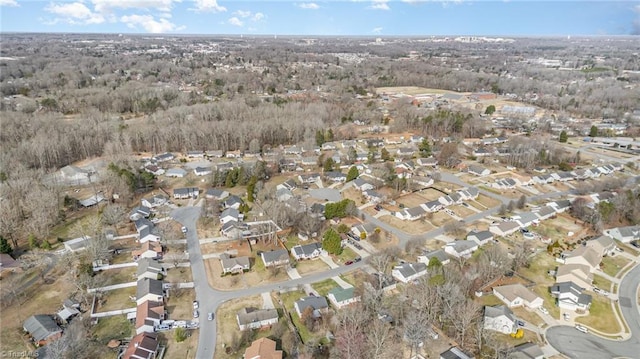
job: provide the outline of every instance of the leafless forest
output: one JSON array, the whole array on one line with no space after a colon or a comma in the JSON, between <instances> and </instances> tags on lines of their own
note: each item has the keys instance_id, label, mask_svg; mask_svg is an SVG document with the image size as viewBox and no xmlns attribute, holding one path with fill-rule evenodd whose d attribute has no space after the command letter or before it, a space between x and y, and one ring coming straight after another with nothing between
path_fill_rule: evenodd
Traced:
<instances>
[{"instance_id":1,"label":"leafless forest","mask_svg":"<svg viewBox=\"0 0 640 359\"><path fill-rule=\"evenodd\" d=\"M258 152L262 149L287 144L315 145L318 129L338 128L337 139L355 136L348 125L355 121L379 125L384 120L374 101L377 86L418 86L459 91L491 91L555 111L559 117L615 118L621 121L633 121L628 115L638 105L640 68L637 44L632 38L518 39L512 43L486 43L472 44L414 39L386 39L383 47L366 38L277 38L253 38L153 37L141 36L3 34L0 64L2 147L0 159L2 187L0 234L13 238L33 234L42 238L59 218L60 188L41 179L47 174L73 162L96 156L106 156L108 161L127 166L125 157L131 153L198 150L241 150ZM445 134L457 138L481 136L488 130L478 119L482 111L424 113L401 101L394 110L391 130L399 132L410 130L436 138ZM556 60L553 66L540 64L542 58Z\"/></svg>"}]
</instances>

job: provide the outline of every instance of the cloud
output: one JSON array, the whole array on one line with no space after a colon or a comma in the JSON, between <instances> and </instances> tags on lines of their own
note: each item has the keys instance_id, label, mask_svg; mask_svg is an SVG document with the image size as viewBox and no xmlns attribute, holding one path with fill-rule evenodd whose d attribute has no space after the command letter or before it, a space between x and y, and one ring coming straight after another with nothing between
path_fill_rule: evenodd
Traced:
<instances>
[{"instance_id":1,"label":"cloud","mask_svg":"<svg viewBox=\"0 0 640 359\"><path fill-rule=\"evenodd\" d=\"M372 33L376 34L380 34L383 29L383 27L377 27L373 29L372 32Z\"/></svg>"},{"instance_id":2,"label":"cloud","mask_svg":"<svg viewBox=\"0 0 640 359\"><path fill-rule=\"evenodd\" d=\"M13 7L18 7L20 6L17 2L16 0L0 0L0 6Z\"/></svg>"},{"instance_id":3,"label":"cloud","mask_svg":"<svg viewBox=\"0 0 640 359\"><path fill-rule=\"evenodd\" d=\"M443 7L447 7L450 4L460 4L464 2L464 0L401 0L401 3L402 2L414 5L414 4L427 3L440 3Z\"/></svg>"},{"instance_id":4,"label":"cloud","mask_svg":"<svg viewBox=\"0 0 640 359\"><path fill-rule=\"evenodd\" d=\"M184 27L179 27L164 18L157 20L151 15L137 15L126 15L121 17L120 21L125 24L130 28L137 29L140 25L146 32L153 33L163 33L180 30L184 29Z\"/></svg>"},{"instance_id":5,"label":"cloud","mask_svg":"<svg viewBox=\"0 0 640 359\"><path fill-rule=\"evenodd\" d=\"M239 20L240 18L247 19L245 18L250 18L250 20L256 22L261 20L265 18L266 16L262 13L258 12L254 14L250 11L237 10L232 14L237 16L234 17ZM243 26L241 25L236 25L239 26Z\"/></svg>"},{"instance_id":6,"label":"cloud","mask_svg":"<svg viewBox=\"0 0 640 359\"><path fill-rule=\"evenodd\" d=\"M245 24L237 17L232 17L227 20L228 24L235 26L241 27Z\"/></svg>"},{"instance_id":7,"label":"cloud","mask_svg":"<svg viewBox=\"0 0 640 359\"><path fill-rule=\"evenodd\" d=\"M193 9L189 9L198 12L211 12L215 13L220 12L226 12L227 10L225 7L218 5L217 0L194 0L195 4L196 7Z\"/></svg>"},{"instance_id":8,"label":"cloud","mask_svg":"<svg viewBox=\"0 0 640 359\"><path fill-rule=\"evenodd\" d=\"M373 0L371 6L368 8L375 10L390 10L390 8L387 3L389 1L387 0Z\"/></svg>"},{"instance_id":9,"label":"cloud","mask_svg":"<svg viewBox=\"0 0 640 359\"><path fill-rule=\"evenodd\" d=\"M320 8L320 7L318 4L314 3L299 3L301 4L297 4L297 6L303 9L316 10Z\"/></svg>"},{"instance_id":10,"label":"cloud","mask_svg":"<svg viewBox=\"0 0 640 359\"><path fill-rule=\"evenodd\" d=\"M257 14L256 12L252 18L252 21L259 21L265 18L265 15L262 13L258 12Z\"/></svg>"},{"instance_id":11,"label":"cloud","mask_svg":"<svg viewBox=\"0 0 640 359\"><path fill-rule=\"evenodd\" d=\"M632 25L631 34L634 35L640 35L640 5L636 5L633 11L634 11L636 15L633 21L632 20Z\"/></svg>"},{"instance_id":12,"label":"cloud","mask_svg":"<svg viewBox=\"0 0 640 359\"><path fill-rule=\"evenodd\" d=\"M174 2L178 2L181 0L91 0L94 6L96 12L105 13L110 13L117 9L136 9L153 10L163 12L170 12Z\"/></svg>"},{"instance_id":13,"label":"cloud","mask_svg":"<svg viewBox=\"0 0 640 359\"><path fill-rule=\"evenodd\" d=\"M59 17L50 23L54 24L58 22L64 22L75 25L84 24L99 24L105 21L104 15L91 11L87 6L80 2L74 2L72 3L66 3L60 4L50 3L44 10Z\"/></svg>"}]
</instances>

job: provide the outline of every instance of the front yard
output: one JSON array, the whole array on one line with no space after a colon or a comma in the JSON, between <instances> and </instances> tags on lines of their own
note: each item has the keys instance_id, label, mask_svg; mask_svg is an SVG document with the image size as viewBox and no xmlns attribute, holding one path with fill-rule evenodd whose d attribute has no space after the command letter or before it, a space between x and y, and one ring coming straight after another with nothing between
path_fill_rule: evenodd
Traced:
<instances>
[{"instance_id":1,"label":"front yard","mask_svg":"<svg viewBox=\"0 0 640 359\"><path fill-rule=\"evenodd\" d=\"M396 228L404 232L411 234L420 234L434 229L435 227L429 223L425 220L420 219L413 221L408 221L402 220L394 216L389 215L385 215L378 218L386 223L391 225Z\"/></svg>"},{"instance_id":2,"label":"front yard","mask_svg":"<svg viewBox=\"0 0 640 359\"><path fill-rule=\"evenodd\" d=\"M626 258L621 255L616 255L614 256L607 256L603 258L601 264L601 268L603 272L610 276L615 277L621 269L631 262L630 260Z\"/></svg>"},{"instance_id":3,"label":"front yard","mask_svg":"<svg viewBox=\"0 0 640 359\"><path fill-rule=\"evenodd\" d=\"M301 276L319 272L329 269L328 265L323 261L318 258L317 259L307 260L303 260L296 262L296 269Z\"/></svg>"},{"instance_id":4,"label":"front yard","mask_svg":"<svg viewBox=\"0 0 640 359\"><path fill-rule=\"evenodd\" d=\"M589 315L576 318L576 322L580 323L599 331L605 334L614 335L620 332L621 328L618 321L617 321L609 299L601 296L593 296L593 300L589 311Z\"/></svg>"},{"instance_id":5,"label":"front yard","mask_svg":"<svg viewBox=\"0 0 640 359\"><path fill-rule=\"evenodd\" d=\"M313 289L317 291L320 296L326 296L330 290L334 289L332 288L339 287L337 283L331 279L328 279L323 281L314 283L311 285Z\"/></svg>"}]
</instances>

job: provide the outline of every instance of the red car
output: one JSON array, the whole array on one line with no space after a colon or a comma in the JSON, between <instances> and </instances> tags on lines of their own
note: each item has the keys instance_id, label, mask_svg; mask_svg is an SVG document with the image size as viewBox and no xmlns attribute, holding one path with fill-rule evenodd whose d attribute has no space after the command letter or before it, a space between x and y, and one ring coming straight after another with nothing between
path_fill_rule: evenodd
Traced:
<instances>
[{"instance_id":1,"label":"red car","mask_svg":"<svg viewBox=\"0 0 640 359\"><path fill-rule=\"evenodd\" d=\"M351 261L347 261L346 263L345 261L345 265L351 265L355 262Z\"/></svg>"}]
</instances>

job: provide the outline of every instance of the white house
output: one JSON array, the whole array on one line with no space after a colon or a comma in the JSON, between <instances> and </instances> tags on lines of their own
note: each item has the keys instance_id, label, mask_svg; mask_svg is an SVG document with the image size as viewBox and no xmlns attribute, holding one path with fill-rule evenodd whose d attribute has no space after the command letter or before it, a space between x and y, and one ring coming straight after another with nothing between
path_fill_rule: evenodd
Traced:
<instances>
[{"instance_id":1,"label":"white house","mask_svg":"<svg viewBox=\"0 0 640 359\"><path fill-rule=\"evenodd\" d=\"M484 306L484 320L483 325L484 329L494 331L505 334L511 334L517 332L517 319L511 310L505 306L498 306L494 307L488 306Z\"/></svg>"},{"instance_id":2,"label":"white house","mask_svg":"<svg viewBox=\"0 0 640 359\"><path fill-rule=\"evenodd\" d=\"M640 240L640 224L635 226L619 227L609 229L604 231L604 234L614 239L624 243L628 243L634 240Z\"/></svg>"},{"instance_id":3,"label":"white house","mask_svg":"<svg viewBox=\"0 0 640 359\"><path fill-rule=\"evenodd\" d=\"M210 167L201 167L199 166L194 169L194 174L197 176L204 176L212 174L212 168Z\"/></svg>"},{"instance_id":4,"label":"white house","mask_svg":"<svg viewBox=\"0 0 640 359\"><path fill-rule=\"evenodd\" d=\"M400 218L400 219L413 221L418 219L422 217L427 212L420 206L416 206L418 207L407 208L409 209L406 208L401 211L396 212L396 217Z\"/></svg>"},{"instance_id":5,"label":"white house","mask_svg":"<svg viewBox=\"0 0 640 359\"><path fill-rule=\"evenodd\" d=\"M165 172L165 176L169 177L178 178L182 178L186 176L188 174L187 173L184 169L180 168L170 168Z\"/></svg>"},{"instance_id":6,"label":"white house","mask_svg":"<svg viewBox=\"0 0 640 359\"><path fill-rule=\"evenodd\" d=\"M457 240L452 242L448 243L444 246L444 251L448 254L457 258L467 258L471 257L472 253L478 249L478 245L476 242L469 240Z\"/></svg>"},{"instance_id":7,"label":"white house","mask_svg":"<svg viewBox=\"0 0 640 359\"><path fill-rule=\"evenodd\" d=\"M167 203L168 199L166 196L158 194L150 197L144 198L141 201L142 206L144 206L150 208L154 208L163 205Z\"/></svg>"},{"instance_id":8,"label":"white house","mask_svg":"<svg viewBox=\"0 0 640 359\"><path fill-rule=\"evenodd\" d=\"M230 273L241 273L250 269L250 262L249 257L245 256L237 257L231 257L226 254L220 254L220 260L223 274Z\"/></svg>"},{"instance_id":9,"label":"white house","mask_svg":"<svg viewBox=\"0 0 640 359\"><path fill-rule=\"evenodd\" d=\"M296 260L313 259L317 258L322 255L327 253L322 249L322 245L317 242L313 242L315 243L311 243L303 245L297 245L291 248L291 253Z\"/></svg>"},{"instance_id":10,"label":"white house","mask_svg":"<svg viewBox=\"0 0 640 359\"><path fill-rule=\"evenodd\" d=\"M396 266L392 271L392 276L399 281L403 283L408 283L413 281L422 276L427 275L427 265L423 263L420 262L416 263L407 263L400 265Z\"/></svg>"},{"instance_id":11,"label":"white house","mask_svg":"<svg viewBox=\"0 0 640 359\"><path fill-rule=\"evenodd\" d=\"M362 191L370 190L374 189L374 185L368 182L361 178L356 178L356 179L352 181L354 187L359 190Z\"/></svg>"},{"instance_id":12,"label":"white house","mask_svg":"<svg viewBox=\"0 0 640 359\"><path fill-rule=\"evenodd\" d=\"M469 173L478 176L486 176L490 174L491 172L490 170L481 166L477 165L469 165L468 170Z\"/></svg>"},{"instance_id":13,"label":"white house","mask_svg":"<svg viewBox=\"0 0 640 359\"><path fill-rule=\"evenodd\" d=\"M253 329L259 329L271 326L278 323L279 317L276 309L266 309L246 308L242 308L236 315L238 325L240 330L243 331Z\"/></svg>"},{"instance_id":14,"label":"white house","mask_svg":"<svg viewBox=\"0 0 640 359\"><path fill-rule=\"evenodd\" d=\"M484 230L486 231L471 231L467 234L466 239L469 240L473 241L479 245L480 246L484 245L488 243L494 239L493 234L489 231Z\"/></svg>"},{"instance_id":15,"label":"white house","mask_svg":"<svg viewBox=\"0 0 640 359\"><path fill-rule=\"evenodd\" d=\"M287 251L283 249L275 250L266 252L262 252L260 255L265 267L278 266L285 265L289 264L289 255Z\"/></svg>"},{"instance_id":16,"label":"white house","mask_svg":"<svg viewBox=\"0 0 640 359\"><path fill-rule=\"evenodd\" d=\"M237 221L241 220L241 215L238 210L239 209L231 208L226 208L220 215L220 223L224 224L231 221Z\"/></svg>"},{"instance_id":17,"label":"white house","mask_svg":"<svg viewBox=\"0 0 640 359\"><path fill-rule=\"evenodd\" d=\"M577 310L584 311L588 310L592 301L592 296L583 293L583 288L572 282L559 282L550 288L551 293L557 300L557 304L560 308L575 311Z\"/></svg>"},{"instance_id":18,"label":"white house","mask_svg":"<svg viewBox=\"0 0 640 359\"><path fill-rule=\"evenodd\" d=\"M514 284L510 285L506 285L493 288L493 293L502 301L510 308L525 306L530 309L537 309L543 305L543 299L537 295L532 291L521 284Z\"/></svg>"},{"instance_id":19,"label":"white house","mask_svg":"<svg viewBox=\"0 0 640 359\"><path fill-rule=\"evenodd\" d=\"M518 223L514 221L504 221L489 226L489 231L494 234L498 236L506 236L510 234L514 233L519 230L520 227Z\"/></svg>"},{"instance_id":20,"label":"white house","mask_svg":"<svg viewBox=\"0 0 640 359\"><path fill-rule=\"evenodd\" d=\"M443 265L447 265L450 261L449 257L444 250L440 249L437 250L431 251L426 251L422 253L424 254L417 256L417 261L429 265L430 262L432 258L437 258L439 262Z\"/></svg>"}]
</instances>

